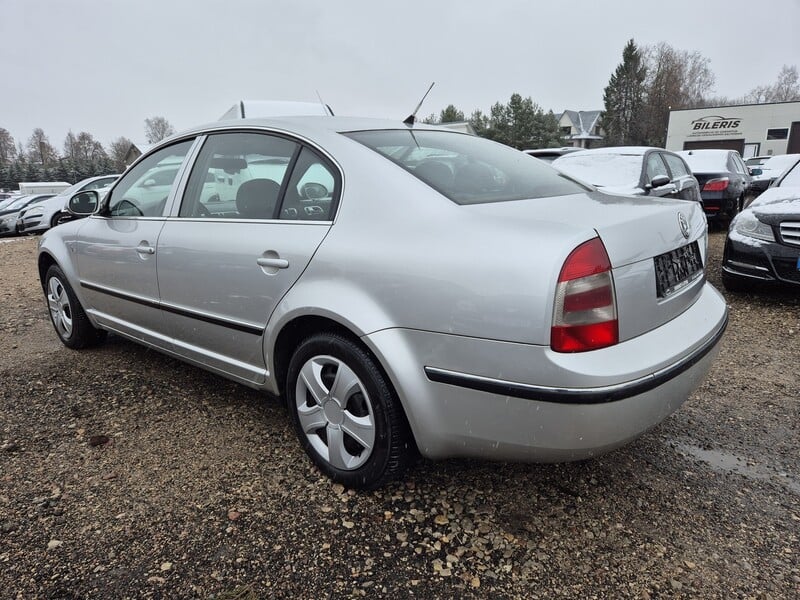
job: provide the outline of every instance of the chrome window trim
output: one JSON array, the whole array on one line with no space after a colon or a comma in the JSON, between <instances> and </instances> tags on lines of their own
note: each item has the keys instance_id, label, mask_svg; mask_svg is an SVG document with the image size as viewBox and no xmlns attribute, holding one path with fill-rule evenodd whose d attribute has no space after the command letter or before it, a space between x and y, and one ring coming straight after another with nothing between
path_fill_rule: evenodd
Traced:
<instances>
[{"instance_id":1,"label":"chrome window trim","mask_svg":"<svg viewBox=\"0 0 800 600\"><path fill-rule=\"evenodd\" d=\"M284 129L274 127L251 125L228 124L220 126L202 129L202 131L186 135L186 139L193 135L197 138L203 137L203 142L210 134L217 133L249 132L272 133L282 136L313 149L326 158L334 167L338 171L341 183L336 212L332 221L326 221L332 224L336 223L345 194L346 182L345 173L338 161L327 151L312 140L301 134ZM192 155L191 165L193 166L197 156L197 152ZM148 155L161 147L161 145L149 151ZM181 202L177 202L177 210L179 211ZM281 220L269 220L274 223ZM189 218L180 218L184 220Z\"/></svg>"}]
</instances>

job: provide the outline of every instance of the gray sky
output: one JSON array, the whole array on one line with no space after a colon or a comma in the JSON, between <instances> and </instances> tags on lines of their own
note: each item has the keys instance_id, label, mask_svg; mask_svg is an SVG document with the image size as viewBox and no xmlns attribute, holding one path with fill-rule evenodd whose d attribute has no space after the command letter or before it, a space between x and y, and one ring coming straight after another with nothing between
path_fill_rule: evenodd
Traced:
<instances>
[{"instance_id":1,"label":"gray sky","mask_svg":"<svg viewBox=\"0 0 800 600\"><path fill-rule=\"evenodd\" d=\"M699 51L710 60L716 79L716 94L737 97L757 85L773 82L783 64L800 64L800 0L669 0L575 0L568 2L441 0L391 2L350 0L0 0L0 126L9 130L16 140L26 142L35 127L42 127L59 152L67 131L88 131L105 144L119 135L144 141L143 119L162 114L179 130L216 119L238 99L316 100L316 89L337 114L403 118L411 112L431 81L437 83L419 114L425 116L453 103L467 114L478 108L486 112L495 101L506 102L514 91L529 97L546 109L602 109L602 93L629 37L641 45L664 41L681 50Z\"/></svg>"}]
</instances>

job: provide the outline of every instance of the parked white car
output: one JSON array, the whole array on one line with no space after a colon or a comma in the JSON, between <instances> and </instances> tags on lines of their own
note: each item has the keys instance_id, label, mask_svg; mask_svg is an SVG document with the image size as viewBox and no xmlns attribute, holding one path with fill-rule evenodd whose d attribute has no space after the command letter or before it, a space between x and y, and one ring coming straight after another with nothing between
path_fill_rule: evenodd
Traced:
<instances>
[{"instance_id":1,"label":"parked white car","mask_svg":"<svg viewBox=\"0 0 800 600\"><path fill-rule=\"evenodd\" d=\"M21 233L27 233L42 232L56 225L63 216L68 214L65 210L65 205L70 196L80 191L101 189L109 186L119 178L118 174L87 178L71 186L57 195L28 207L19 213L17 224L17 230Z\"/></svg>"}]
</instances>

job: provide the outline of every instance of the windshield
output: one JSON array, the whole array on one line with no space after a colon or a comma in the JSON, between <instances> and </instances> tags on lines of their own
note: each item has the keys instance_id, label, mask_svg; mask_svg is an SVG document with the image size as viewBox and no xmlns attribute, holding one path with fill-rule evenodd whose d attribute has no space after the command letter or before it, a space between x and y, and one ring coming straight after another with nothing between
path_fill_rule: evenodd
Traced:
<instances>
[{"instance_id":1,"label":"windshield","mask_svg":"<svg viewBox=\"0 0 800 600\"><path fill-rule=\"evenodd\" d=\"M44 200L51 196L44 196L33 198L29 196L25 196L25 197L18 199L7 206L4 210L14 210L19 209L25 207L28 203L33 202L38 199L39 200Z\"/></svg>"},{"instance_id":2,"label":"windshield","mask_svg":"<svg viewBox=\"0 0 800 600\"><path fill-rule=\"evenodd\" d=\"M780 185L782 187L800 187L800 161L798 161L787 174L781 182Z\"/></svg>"},{"instance_id":3,"label":"windshield","mask_svg":"<svg viewBox=\"0 0 800 600\"><path fill-rule=\"evenodd\" d=\"M727 162L728 157L727 152L709 151L705 152L699 151L679 152L679 154L685 159L693 173L713 173L728 172L729 168Z\"/></svg>"},{"instance_id":4,"label":"windshield","mask_svg":"<svg viewBox=\"0 0 800 600\"><path fill-rule=\"evenodd\" d=\"M800 154L789 154L787 155L781 155L772 157L765 161L762 166L762 171L770 171L772 176L776 176L791 166L796 161L800 158Z\"/></svg>"},{"instance_id":5,"label":"windshield","mask_svg":"<svg viewBox=\"0 0 800 600\"><path fill-rule=\"evenodd\" d=\"M353 132L344 134L384 156L424 182L457 204L474 204L557 196L579 193L588 189L569 179L545 164L512 148L479 137L453 132L421 130L377 130Z\"/></svg>"},{"instance_id":6,"label":"windshield","mask_svg":"<svg viewBox=\"0 0 800 600\"><path fill-rule=\"evenodd\" d=\"M553 162L553 166L579 179L600 187L623 187L634 188L638 186L642 169L643 156L638 154L597 153L593 152L589 154L573 154L565 155Z\"/></svg>"}]
</instances>

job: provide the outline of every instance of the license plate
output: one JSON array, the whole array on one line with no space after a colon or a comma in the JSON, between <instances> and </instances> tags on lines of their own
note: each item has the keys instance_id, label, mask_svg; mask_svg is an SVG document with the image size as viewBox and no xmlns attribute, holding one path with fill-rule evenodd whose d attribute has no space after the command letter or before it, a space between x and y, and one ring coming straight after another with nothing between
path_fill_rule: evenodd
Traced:
<instances>
[{"instance_id":1,"label":"license plate","mask_svg":"<svg viewBox=\"0 0 800 600\"><path fill-rule=\"evenodd\" d=\"M657 298L664 298L680 290L702 275L703 267L697 242L694 242L688 245L654 257L656 281Z\"/></svg>"}]
</instances>

